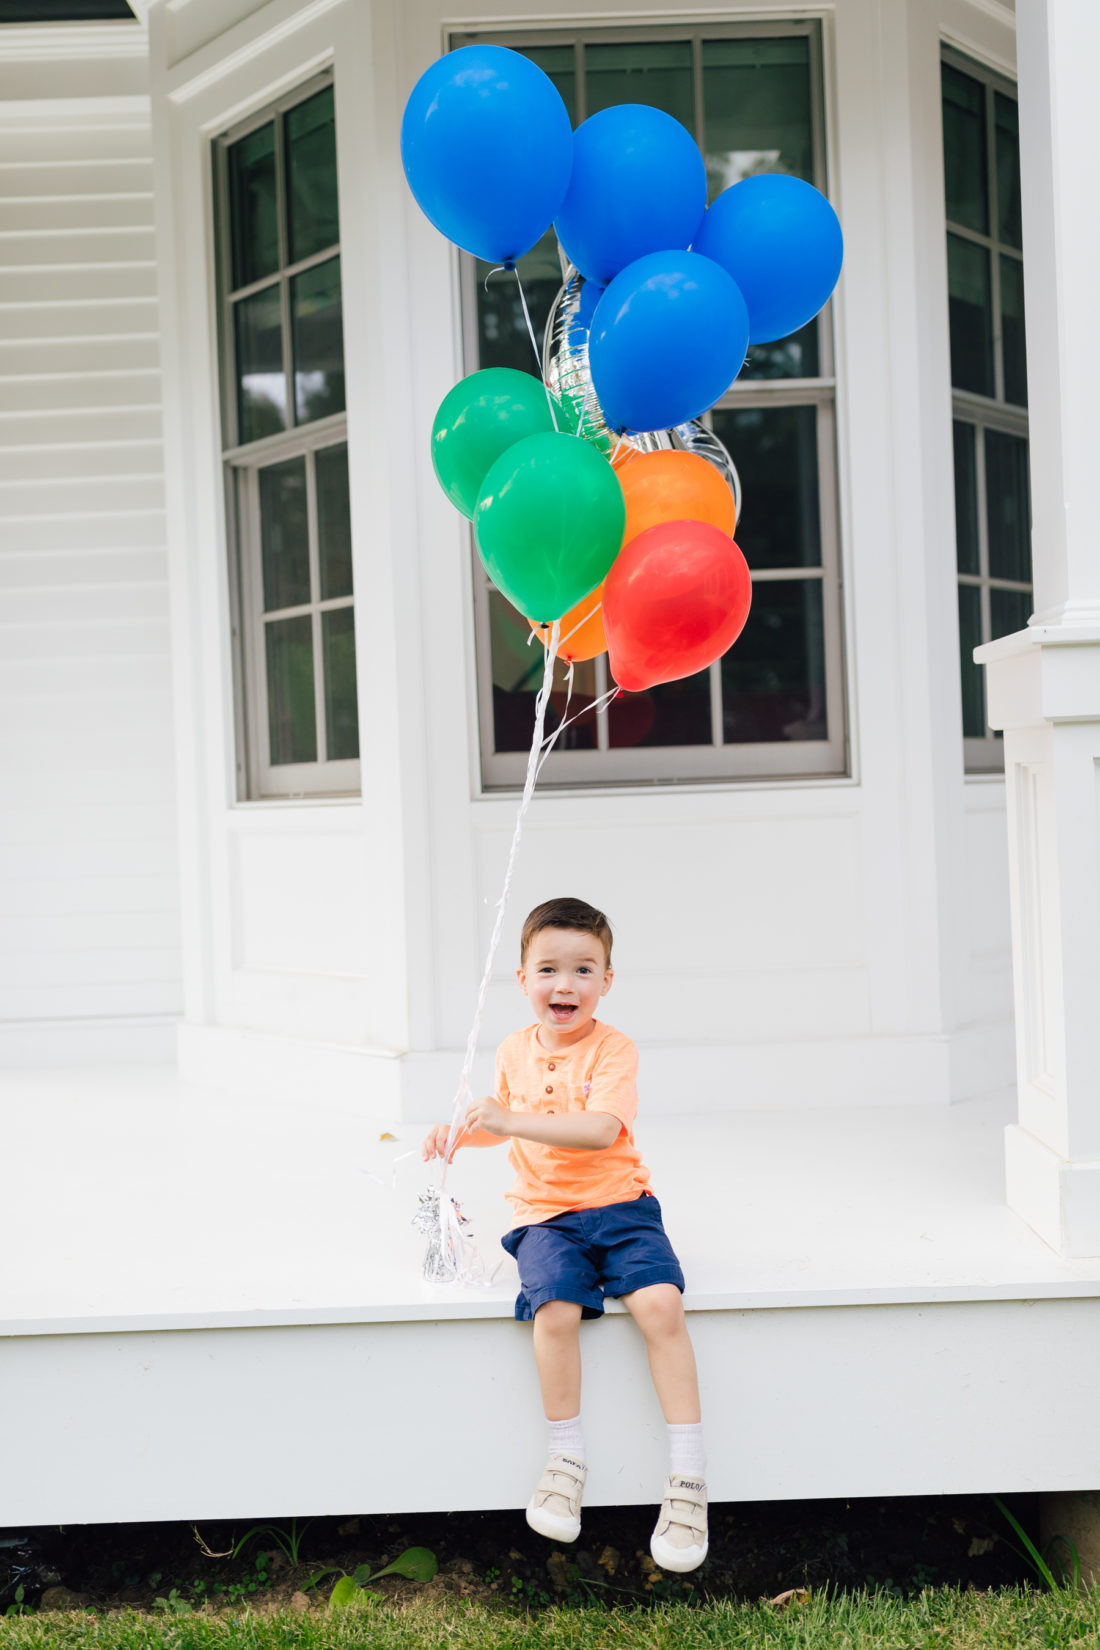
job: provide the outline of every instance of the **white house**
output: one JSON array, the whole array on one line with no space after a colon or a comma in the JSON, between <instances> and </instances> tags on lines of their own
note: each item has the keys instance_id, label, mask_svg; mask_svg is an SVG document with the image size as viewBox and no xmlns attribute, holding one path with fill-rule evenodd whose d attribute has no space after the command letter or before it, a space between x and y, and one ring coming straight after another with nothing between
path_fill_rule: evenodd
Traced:
<instances>
[{"instance_id":1,"label":"white house","mask_svg":"<svg viewBox=\"0 0 1100 1650\"><path fill-rule=\"evenodd\" d=\"M478 1081L524 1006L511 979L519 922L539 898L577 893L610 913L618 974L607 1015L642 1047L642 1144L687 1274L716 1499L994 1490L1087 1491L1100 1486L1092 1370L1100 1353L1100 1095L1096 1001L1100 978L1100 542L1089 488L1098 350L1091 301L1100 254L1090 108L1100 12L1083 0L739 0L735 3L383 0L8 0L0 9L0 535L4 886L0 1380L21 1429L7 1444L0 1524L523 1505L542 1441L526 1331L511 1320L512 1263L483 1291L424 1284L412 1214L429 1173L406 1151L449 1112L505 861L530 728L532 655L432 475L427 438L442 395L478 364L532 365L513 285L456 253L419 214L400 171L398 128L406 94L431 60L474 36L528 50L556 81L576 120L615 101L654 102L692 127L715 190L757 169L792 171L828 192L845 228L846 263L834 300L794 341L759 349L712 415L745 487L738 539L754 572L753 614L721 664L578 724L547 764L531 811L483 1033ZM605 1438L589 1501L653 1500L663 1441L629 1318L617 1311L585 1334L586 1406ZM490 1255L505 1224L503 1153L453 1170ZM520 265L533 309L544 316L558 280L552 236ZM512 1446L485 1458L480 1421L489 1410ZM423 1414L450 1417L445 1439L423 1446ZM583 695L603 685L603 662L577 673Z\"/></svg>"}]
</instances>

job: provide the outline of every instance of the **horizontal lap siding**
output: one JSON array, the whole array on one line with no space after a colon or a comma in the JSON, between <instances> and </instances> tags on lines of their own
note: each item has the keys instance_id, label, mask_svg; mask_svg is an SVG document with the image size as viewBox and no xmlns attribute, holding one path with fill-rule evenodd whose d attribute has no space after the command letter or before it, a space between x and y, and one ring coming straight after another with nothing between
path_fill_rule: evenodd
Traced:
<instances>
[{"instance_id":1,"label":"horizontal lap siding","mask_svg":"<svg viewBox=\"0 0 1100 1650\"><path fill-rule=\"evenodd\" d=\"M0 120L0 775L0 1022L39 1022L48 1040L50 1020L125 1021L179 1014L181 999L167 581L150 133L146 121L117 113L101 118Z\"/></svg>"}]
</instances>

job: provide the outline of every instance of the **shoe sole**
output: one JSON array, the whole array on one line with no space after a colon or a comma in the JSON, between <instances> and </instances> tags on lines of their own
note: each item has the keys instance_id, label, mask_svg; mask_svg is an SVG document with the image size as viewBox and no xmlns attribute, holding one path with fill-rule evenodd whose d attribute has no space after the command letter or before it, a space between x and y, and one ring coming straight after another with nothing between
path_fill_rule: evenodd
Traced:
<instances>
[{"instance_id":1,"label":"shoe sole","mask_svg":"<svg viewBox=\"0 0 1100 1650\"><path fill-rule=\"evenodd\" d=\"M580 1521L561 1518L549 1513L543 1508L536 1507L533 1500L526 1507L526 1521L533 1530L549 1539L570 1543L576 1540L580 1533Z\"/></svg>"},{"instance_id":2,"label":"shoe sole","mask_svg":"<svg viewBox=\"0 0 1100 1650\"><path fill-rule=\"evenodd\" d=\"M661 1538L655 1536L651 1538L650 1549L653 1560L660 1568L677 1573L684 1573L698 1568L706 1559L709 1548L709 1538L702 1548L673 1548Z\"/></svg>"}]
</instances>

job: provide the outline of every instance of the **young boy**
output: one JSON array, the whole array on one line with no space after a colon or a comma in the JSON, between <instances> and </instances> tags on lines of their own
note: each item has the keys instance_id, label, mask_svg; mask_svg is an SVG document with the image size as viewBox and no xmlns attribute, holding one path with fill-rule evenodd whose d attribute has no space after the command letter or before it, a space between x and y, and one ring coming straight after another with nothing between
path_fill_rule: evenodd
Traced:
<instances>
[{"instance_id":1,"label":"young boy","mask_svg":"<svg viewBox=\"0 0 1100 1650\"><path fill-rule=\"evenodd\" d=\"M535 907L523 925L518 983L531 1002L535 1023L507 1037L497 1050L495 1096L472 1102L455 1145L489 1146L511 1137L513 1225L501 1242L517 1262L522 1287L515 1303L515 1319L533 1322L534 1349L549 1432L549 1461L525 1512L530 1526L547 1537L570 1542L580 1533L580 1503L587 1471L580 1415L579 1321L602 1317L604 1296L621 1297L645 1336L650 1370L669 1431L670 1467L650 1550L656 1563L669 1571L688 1572L703 1563L708 1547L705 1466L695 1361L682 1306L684 1279L631 1131L637 1108L635 1044L619 1031L595 1018L595 1008L612 986L611 927L602 912L578 899L559 898ZM422 1144L425 1161L445 1152L448 1125L433 1127Z\"/></svg>"}]
</instances>

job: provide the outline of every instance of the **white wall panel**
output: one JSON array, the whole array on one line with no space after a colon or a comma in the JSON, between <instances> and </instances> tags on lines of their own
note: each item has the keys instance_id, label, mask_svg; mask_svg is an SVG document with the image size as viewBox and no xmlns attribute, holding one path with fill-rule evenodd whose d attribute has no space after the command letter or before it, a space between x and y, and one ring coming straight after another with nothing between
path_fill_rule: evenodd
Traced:
<instances>
[{"instance_id":1,"label":"white wall panel","mask_svg":"<svg viewBox=\"0 0 1100 1650\"><path fill-rule=\"evenodd\" d=\"M4 795L0 819L0 1021L8 1022L0 1059L42 1062L166 1054L181 995L173 740L153 249L151 140L141 58L130 55L25 61L39 33L3 31L0 56L0 762Z\"/></svg>"},{"instance_id":2,"label":"white wall panel","mask_svg":"<svg viewBox=\"0 0 1100 1650\"><path fill-rule=\"evenodd\" d=\"M294 833L236 830L232 838L231 872L234 896L233 964L238 967L322 974L363 974L370 968L372 951L378 955L380 936L370 934L364 856L360 833L353 828L341 833L303 831Z\"/></svg>"}]
</instances>

